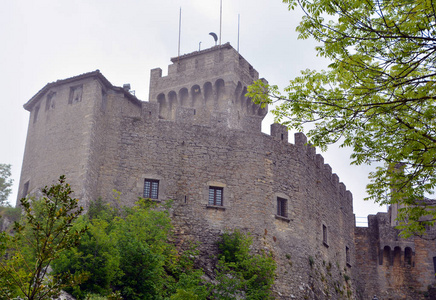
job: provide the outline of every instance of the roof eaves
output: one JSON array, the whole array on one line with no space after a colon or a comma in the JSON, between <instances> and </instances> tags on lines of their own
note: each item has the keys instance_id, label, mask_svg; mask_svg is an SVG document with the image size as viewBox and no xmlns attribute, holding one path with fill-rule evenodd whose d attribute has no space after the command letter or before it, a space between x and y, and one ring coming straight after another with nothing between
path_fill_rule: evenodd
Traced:
<instances>
[{"instance_id":1,"label":"roof eaves","mask_svg":"<svg viewBox=\"0 0 436 300\"><path fill-rule=\"evenodd\" d=\"M107 87L115 90L119 92L123 92L128 99L136 104L141 105L141 101L127 91L120 87L116 87L111 84L98 69L95 71L85 73L65 79L58 80L47 84L40 90L26 103L22 106L27 110L30 111L37 100L50 89L56 86L73 82L87 78L92 77L96 77L101 81L103 85Z\"/></svg>"}]
</instances>

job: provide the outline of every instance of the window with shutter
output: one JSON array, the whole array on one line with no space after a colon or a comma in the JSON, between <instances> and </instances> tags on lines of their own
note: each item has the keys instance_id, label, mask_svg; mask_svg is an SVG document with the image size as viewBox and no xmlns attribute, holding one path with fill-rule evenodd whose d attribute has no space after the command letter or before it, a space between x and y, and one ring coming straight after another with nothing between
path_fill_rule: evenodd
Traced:
<instances>
[{"instance_id":1,"label":"window with shutter","mask_svg":"<svg viewBox=\"0 0 436 300\"><path fill-rule=\"evenodd\" d=\"M277 215L283 217L287 218L288 217L287 206L287 199L282 198L278 197L277 198Z\"/></svg>"},{"instance_id":2,"label":"window with shutter","mask_svg":"<svg viewBox=\"0 0 436 300\"><path fill-rule=\"evenodd\" d=\"M209 199L208 204L210 205L219 206L223 206L223 189L222 187L218 187L210 186L209 189Z\"/></svg>"},{"instance_id":3,"label":"window with shutter","mask_svg":"<svg viewBox=\"0 0 436 300\"><path fill-rule=\"evenodd\" d=\"M158 199L159 184L159 180L149 179L145 179L144 181L144 185L143 198Z\"/></svg>"}]
</instances>

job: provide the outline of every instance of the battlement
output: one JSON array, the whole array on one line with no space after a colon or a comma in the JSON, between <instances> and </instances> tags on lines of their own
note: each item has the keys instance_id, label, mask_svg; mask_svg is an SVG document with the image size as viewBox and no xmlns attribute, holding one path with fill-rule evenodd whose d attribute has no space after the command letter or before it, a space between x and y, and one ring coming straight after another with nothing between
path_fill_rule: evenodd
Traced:
<instances>
[{"instance_id":1,"label":"battlement","mask_svg":"<svg viewBox=\"0 0 436 300\"><path fill-rule=\"evenodd\" d=\"M260 131L261 122L267 113L267 109L255 104L246 95L248 86L259 78L259 73L227 42L226 44L195 52L171 59L173 64L168 66L168 76L162 76L162 69L158 68L151 70L149 102L158 102L159 118L174 121L247 130L255 130Z\"/></svg>"},{"instance_id":2,"label":"battlement","mask_svg":"<svg viewBox=\"0 0 436 300\"><path fill-rule=\"evenodd\" d=\"M322 155L316 153L316 148L312 145L307 142L307 136L303 133L299 132L294 134L294 145L299 148L301 155L307 157L308 161L312 161L318 171L319 176L322 176L324 180L331 183L337 191L337 193L346 201L342 204L352 211L353 201L353 197L350 191L346 189L346 185L342 182L340 180L337 174L332 172L332 169L330 165L324 163L324 159ZM271 125L271 136L277 140L280 140L287 144L288 138L288 134L287 127L280 124L275 123Z\"/></svg>"},{"instance_id":3,"label":"battlement","mask_svg":"<svg viewBox=\"0 0 436 300\"><path fill-rule=\"evenodd\" d=\"M307 138L304 133L295 133L294 138L295 145L305 152L307 157L314 163L320 174L328 180L335 188L341 197L345 198L345 203L352 211L353 201L352 193L346 189L346 185L342 182L341 183L337 174L332 172L332 168L329 164L325 164L323 156L320 154L316 154L316 148L312 145L307 142Z\"/></svg>"}]
</instances>

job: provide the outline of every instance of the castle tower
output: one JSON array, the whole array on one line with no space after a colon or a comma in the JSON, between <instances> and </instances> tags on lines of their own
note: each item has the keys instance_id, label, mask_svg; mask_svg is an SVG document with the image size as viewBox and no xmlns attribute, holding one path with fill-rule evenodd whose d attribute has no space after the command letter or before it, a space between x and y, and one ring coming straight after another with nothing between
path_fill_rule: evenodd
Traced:
<instances>
[{"instance_id":1,"label":"castle tower","mask_svg":"<svg viewBox=\"0 0 436 300\"><path fill-rule=\"evenodd\" d=\"M49 83L34 95L24 106L30 115L17 201L31 192L53 183L62 175L66 175L75 192L75 196L81 199L82 205L86 205L90 199L96 199L99 168L102 162L102 150L106 147L104 129L113 117L113 113L110 113L115 104L125 106L124 111L135 110L140 112L141 102L127 91L119 87L114 87L98 70L69 78ZM118 113L123 114L123 109L118 107Z\"/></svg>"},{"instance_id":2,"label":"castle tower","mask_svg":"<svg viewBox=\"0 0 436 300\"><path fill-rule=\"evenodd\" d=\"M261 123L267 112L267 108L261 108L244 95L247 93L247 86L259 79L258 72L229 44L220 45L201 51L195 52L170 59L174 63L168 67L168 76L162 77L162 70L159 68L151 70L150 91L149 101L159 103L159 118L167 120L212 126L225 127L234 129L255 130L260 131Z\"/></svg>"}]
</instances>

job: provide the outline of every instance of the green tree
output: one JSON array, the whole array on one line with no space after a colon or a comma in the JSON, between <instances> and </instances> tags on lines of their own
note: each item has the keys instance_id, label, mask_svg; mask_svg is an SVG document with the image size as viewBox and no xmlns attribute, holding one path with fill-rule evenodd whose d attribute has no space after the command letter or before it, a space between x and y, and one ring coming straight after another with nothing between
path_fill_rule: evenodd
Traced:
<instances>
[{"instance_id":1,"label":"green tree","mask_svg":"<svg viewBox=\"0 0 436 300\"><path fill-rule=\"evenodd\" d=\"M9 164L0 164L0 206L6 206L8 205L7 201L10 194L13 181L13 180L9 178L11 175L11 165Z\"/></svg>"},{"instance_id":2,"label":"green tree","mask_svg":"<svg viewBox=\"0 0 436 300\"><path fill-rule=\"evenodd\" d=\"M217 267L216 279L219 283L213 287L212 299L234 299L241 298L254 300L273 299L271 292L271 288L274 283L276 265L272 256L264 253L258 254L250 254L250 247L252 243L252 237L237 230L233 232L225 232L222 237L218 245L220 252L218 256L219 261Z\"/></svg>"},{"instance_id":3,"label":"green tree","mask_svg":"<svg viewBox=\"0 0 436 300\"><path fill-rule=\"evenodd\" d=\"M304 125L310 123L315 125L307 132L311 143L324 149L330 144L337 142L342 146L351 147L353 151L351 156L354 164L370 164L378 161L382 165L370 174L370 182L367 187L368 198L381 204L396 203L402 204L398 218L407 235L424 232L426 225L433 225L436 215L436 207L423 200L424 195L432 193L436 183L436 125L435 121L436 47L436 3L432 0L396 0L388 1L366 0L284 0L290 9L301 8L305 13L297 29L301 39L313 38L321 44L316 49L319 55L332 61L327 70L320 71L308 70L302 71L302 75L292 80L282 95L277 86L269 86L258 82L250 88L248 94L256 103L279 103L273 112L277 120L291 129L303 130ZM429 215L433 217L424 221L423 217Z\"/></svg>"},{"instance_id":4,"label":"green tree","mask_svg":"<svg viewBox=\"0 0 436 300\"><path fill-rule=\"evenodd\" d=\"M141 198L134 207L117 209L104 203L101 199L91 203L88 213L80 218L75 226L80 228L86 225L89 229L79 245L65 252L52 264L55 273L71 273L84 272L90 275L88 280L66 290L79 299L83 299L92 294L107 296L116 291L125 299L182 299L194 294L199 299L205 299L207 292L207 287L201 281L202 271L194 268L194 260L199 254L194 248L183 251L177 250L171 239L173 229L167 208L163 207L158 207L157 203Z\"/></svg>"},{"instance_id":5,"label":"green tree","mask_svg":"<svg viewBox=\"0 0 436 300\"><path fill-rule=\"evenodd\" d=\"M19 296L28 299L49 299L58 295L63 288L79 283L84 277L78 273L73 276L68 273L53 274L49 272L50 263L64 251L78 244L82 235L86 231L86 227L77 231L71 227L83 210L78 204L78 199L71 198L72 191L69 185L65 182L65 177L61 176L58 184L49 187L45 187L42 191L43 196L38 200L23 197L20 201L23 212L22 220L15 223L12 233L2 232L0 236L0 299L10 299Z\"/></svg>"}]
</instances>

